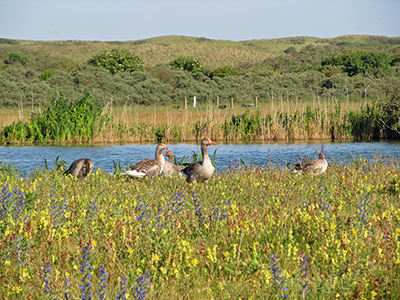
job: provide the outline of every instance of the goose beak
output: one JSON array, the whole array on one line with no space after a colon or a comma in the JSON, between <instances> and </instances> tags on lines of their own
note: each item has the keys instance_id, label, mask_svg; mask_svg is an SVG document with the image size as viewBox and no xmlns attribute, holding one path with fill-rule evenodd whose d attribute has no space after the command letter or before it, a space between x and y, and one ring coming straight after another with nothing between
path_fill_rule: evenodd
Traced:
<instances>
[{"instance_id":1,"label":"goose beak","mask_svg":"<svg viewBox=\"0 0 400 300\"><path fill-rule=\"evenodd\" d=\"M216 143L212 141L210 141L209 144L211 145L215 145Z\"/></svg>"},{"instance_id":2,"label":"goose beak","mask_svg":"<svg viewBox=\"0 0 400 300\"><path fill-rule=\"evenodd\" d=\"M163 156L166 156L166 153L164 153Z\"/></svg>"},{"instance_id":3,"label":"goose beak","mask_svg":"<svg viewBox=\"0 0 400 300\"><path fill-rule=\"evenodd\" d=\"M164 150L168 150L170 149L166 146L162 149Z\"/></svg>"}]
</instances>

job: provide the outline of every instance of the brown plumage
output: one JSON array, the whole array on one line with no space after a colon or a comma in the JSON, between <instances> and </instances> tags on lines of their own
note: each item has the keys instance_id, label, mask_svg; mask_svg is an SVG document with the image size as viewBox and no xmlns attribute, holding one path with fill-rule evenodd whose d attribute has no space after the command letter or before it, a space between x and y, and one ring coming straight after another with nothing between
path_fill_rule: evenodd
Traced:
<instances>
[{"instance_id":1,"label":"brown plumage","mask_svg":"<svg viewBox=\"0 0 400 300\"><path fill-rule=\"evenodd\" d=\"M293 174L302 173L307 173L312 175L316 175L324 173L326 171L328 164L322 151L319 155L319 159L304 161L306 162L300 162L292 165L293 167L289 172Z\"/></svg>"},{"instance_id":2,"label":"brown plumage","mask_svg":"<svg viewBox=\"0 0 400 300\"><path fill-rule=\"evenodd\" d=\"M179 172L182 170L182 167L174 164L174 155L172 151L168 151L164 154L162 154L170 159L167 161L165 161L165 163L163 171L163 175L165 176L169 176L174 174L178 174L183 175Z\"/></svg>"},{"instance_id":3,"label":"brown plumage","mask_svg":"<svg viewBox=\"0 0 400 300\"><path fill-rule=\"evenodd\" d=\"M204 138L201 142L201 150L203 158L203 161L193 163L189 163L187 167L180 172L185 176L188 183L199 182L205 182L206 184L213 174L214 168L208 155L207 146L217 144L208 138Z\"/></svg>"},{"instance_id":4,"label":"brown plumage","mask_svg":"<svg viewBox=\"0 0 400 300\"><path fill-rule=\"evenodd\" d=\"M78 178L87 178L92 172L94 165L94 164L91 160L86 158L81 158L83 159L78 159L73 162L70 166L68 170L63 173L66 175L71 175Z\"/></svg>"},{"instance_id":5,"label":"brown plumage","mask_svg":"<svg viewBox=\"0 0 400 300\"><path fill-rule=\"evenodd\" d=\"M161 143L157 145L155 153L155 159L145 159L137 163L130 168L131 169L121 174L124 175L128 175L134 177L141 178L143 177L154 178L161 174L163 170L165 164L165 160L162 154L162 150L167 150L169 149L165 144Z\"/></svg>"}]
</instances>

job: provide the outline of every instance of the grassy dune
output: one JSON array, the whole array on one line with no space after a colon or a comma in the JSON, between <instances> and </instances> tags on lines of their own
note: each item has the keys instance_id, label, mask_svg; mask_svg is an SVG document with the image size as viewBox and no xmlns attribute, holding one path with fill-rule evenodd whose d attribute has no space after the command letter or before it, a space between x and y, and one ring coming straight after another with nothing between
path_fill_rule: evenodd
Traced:
<instances>
[{"instance_id":1,"label":"grassy dune","mask_svg":"<svg viewBox=\"0 0 400 300\"><path fill-rule=\"evenodd\" d=\"M69 300L91 295L95 298L105 295L105 299L114 299L123 293L127 299L274 299L280 296L296 299L397 299L400 295L400 253L399 160L367 160L357 156L352 162L346 165L331 163L326 173L318 177L291 175L274 167L232 167L227 173L214 176L208 185L189 185L180 178L158 178L154 180L129 180L101 171L82 181L62 176L58 170L39 170L29 178L19 178L13 168L3 164L0 175L3 186L0 215L1 252L0 277L0 298L5 299L63 299L66 292Z\"/></svg>"}]
</instances>

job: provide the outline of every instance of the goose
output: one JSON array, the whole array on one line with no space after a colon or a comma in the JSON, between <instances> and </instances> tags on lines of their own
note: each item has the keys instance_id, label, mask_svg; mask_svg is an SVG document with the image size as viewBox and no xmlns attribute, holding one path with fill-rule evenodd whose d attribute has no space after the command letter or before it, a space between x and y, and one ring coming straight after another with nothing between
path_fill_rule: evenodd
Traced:
<instances>
[{"instance_id":1,"label":"goose","mask_svg":"<svg viewBox=\"0 0 400 300\"><path fill-rule=\"evenodd\" d=\"M81 158L74 161L70 166L67 171L64 172L64 175L71 175L78 178L85 178L89 177L92 172L94 165L94 163L89 159L85 158Z\"/></svg>"},{"instance_id":2,"label":"goose","mask_svg":"<svg viewBox=\"0 0 400 300\"><path fill-rule=\"evenodd\" d=\"M214 171L214 168L212 164L207 150L207 146L217 144L209 138L204 138L201 142L201 150L203 158L203 161L193 163L189 163L187 167L180 172L185 176L188 183L193 183L197 181L199 182L203 182L206 184L211 177Z\"/></svg>"},{"instance_id":3,"label":"goose","mask_svg":"<svg viewBox=\"0 0 400 300\"><path fill-rule=\"evenodd\" d=\"M167 161L165 161L165 163L163 171L163 175L165 176L169 176L174 174L178 174L183 175L179 172L182 170L182 167L174 164L174 155L172 151L168 151L164 154L162 154L170 159Z\"/></svg>"},{"instance_id":4,"label":"goose","mask_svg":"<svg viewBox=\"0 0 400 300\"><path fill-rule=\"evenodd\" d=\"M293 167L289 172L293 174L302 173L307 173L313 175L318 175L323 173L326 171L328 164L322 151L319 155L319 159L311 160L310 160L303 162L296 163L292 165Z\"/></svg>"},{"instance_id":5,"label":"goose","mask_svg":"<svg viewBox=\"0 0 400 300\"><path fill-rule=\"evenodd\" d=\"M170 150L165 144L161 143L157 145L155 153L155 159L145 159L140 161L134 165L128 170L121 175L128 175L134 177L140 178L147 177L151 179L156 177L162 173L165 164L165 160L162 154L162 150Z\"/></svg>"}]
</instances>

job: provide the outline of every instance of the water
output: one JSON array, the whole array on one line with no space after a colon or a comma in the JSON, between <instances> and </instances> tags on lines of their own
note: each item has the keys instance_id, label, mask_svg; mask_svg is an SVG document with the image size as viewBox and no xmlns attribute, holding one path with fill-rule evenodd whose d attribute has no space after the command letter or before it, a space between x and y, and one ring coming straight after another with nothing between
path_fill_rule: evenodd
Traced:
<instances>
[{"instance_id":1,"label":"water","mask_svg":"<svg viewBox=\"0 0 400 300\"><path fill-rule=\"evenodd\" d=\"M113 161L119 162L121 166L134 163L139 160L146 158L154 158L156 144L130 144L128 145L82 146L8 146L0 147L0 160L4 163L10 162L16 165L19 171L27 176L37 169L43 169L47 159L48 167L52 168L58 156L60 160L64 160L69 164L77 158L89 158L95 163L95 169L99 168L112 173ZM210 157L217 150L215 162L217 171L223 170L236 160L242 160L247 164L252 163L262 166L267 164L269 150L272 164L281 166L298 161L300 157L306 155L310 159L316 157L316 153L320 151L323 143L287 143L241 144L221 144L209 146ZM377 155L381 155L386 158L393 157L399 160L400 154L400 141L381 141L377 142L357 142L335 143L324 143L324 148L328 155L328 162L347 162L360 154L365 158L371 158ZM167 144L179 161L183 157L191 157L193 152L200 152L199 144Z\"/></svg>"}]
</instances>

